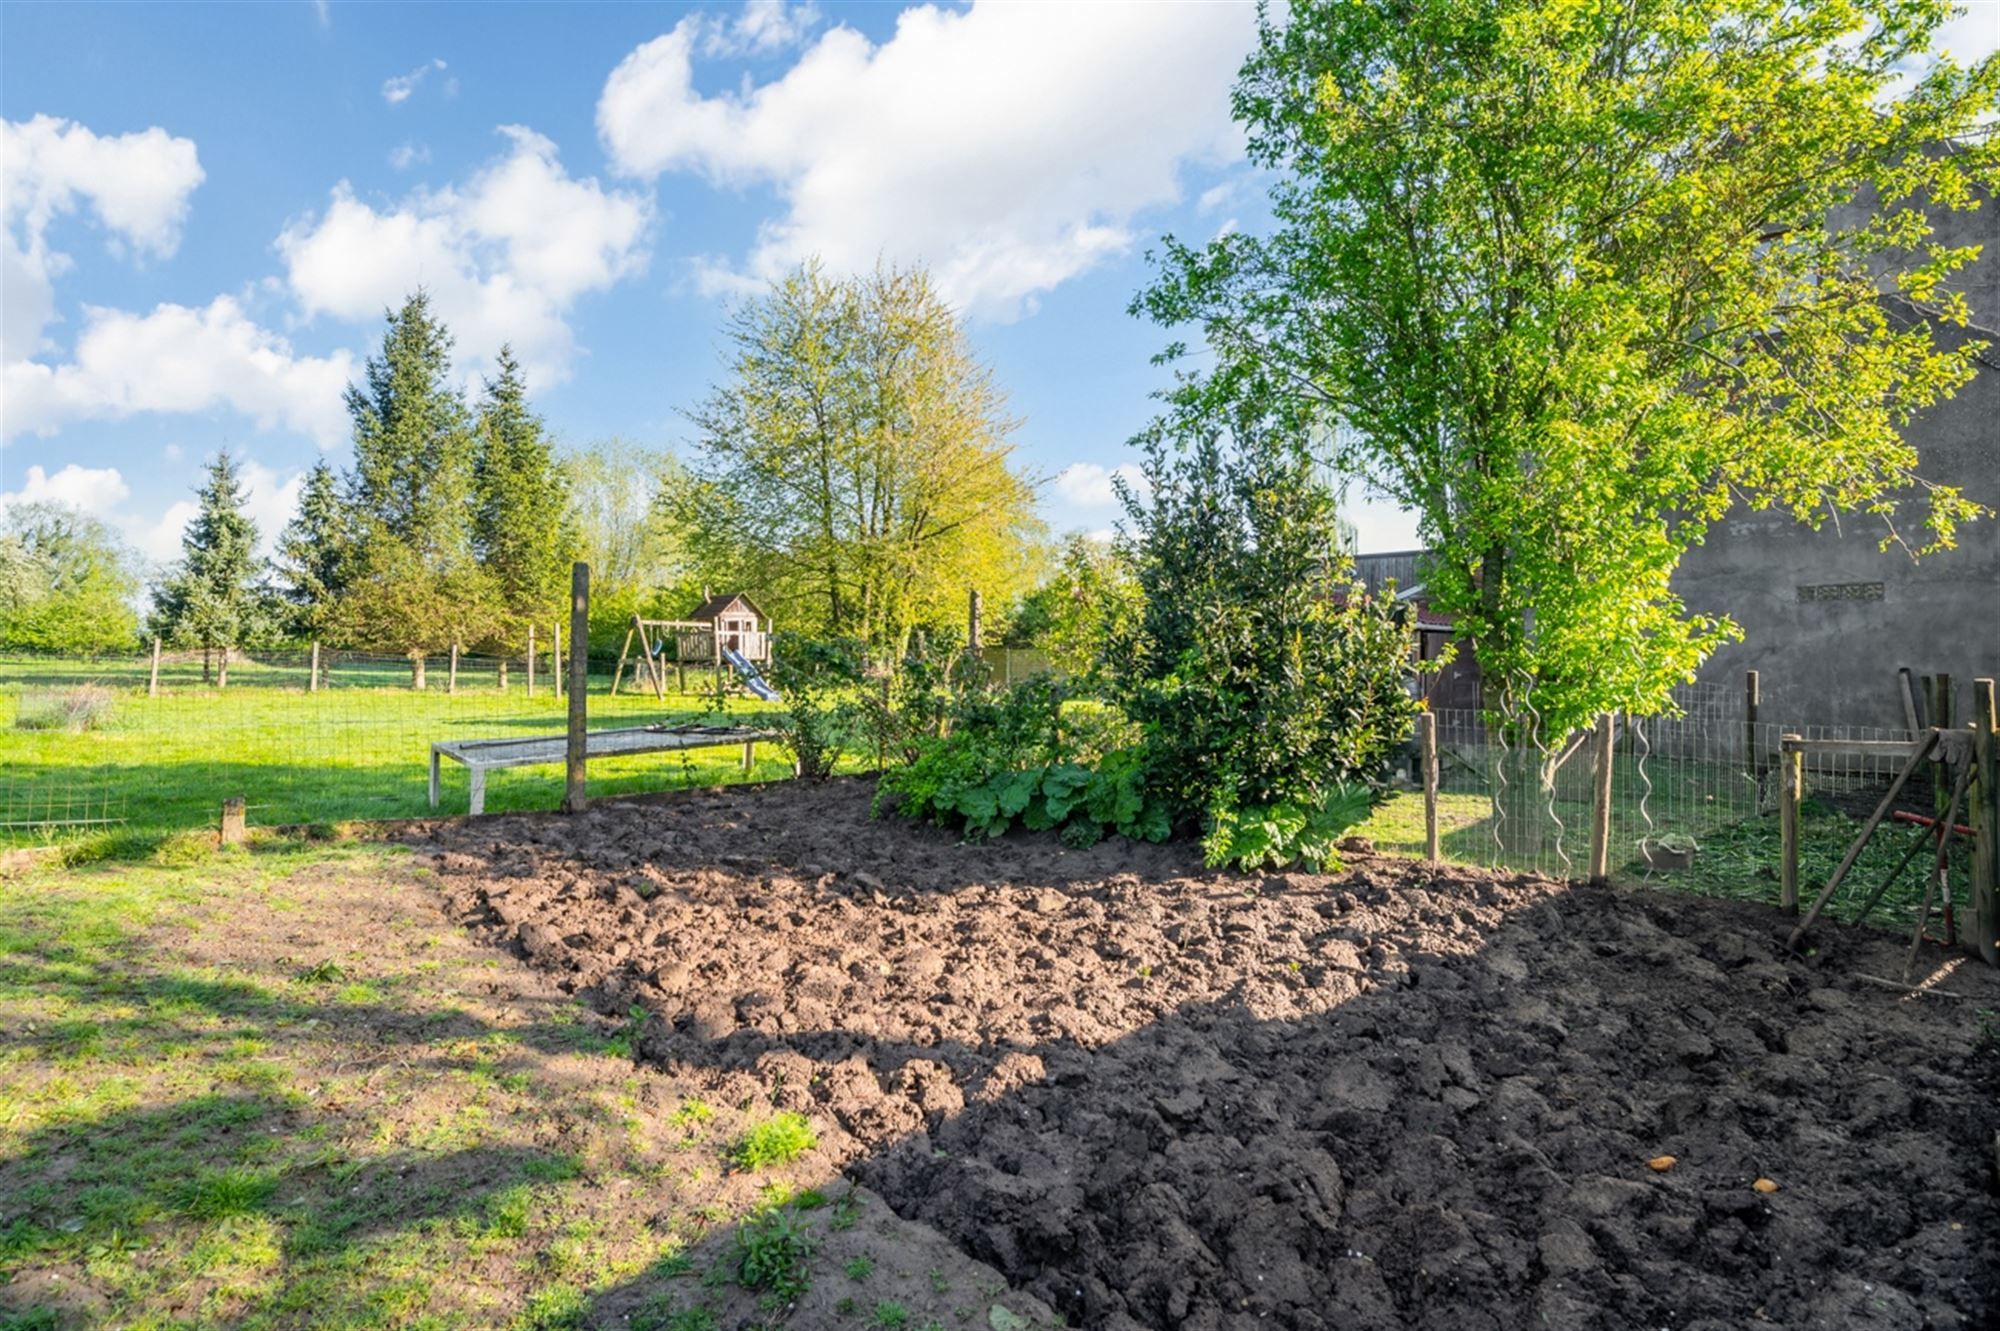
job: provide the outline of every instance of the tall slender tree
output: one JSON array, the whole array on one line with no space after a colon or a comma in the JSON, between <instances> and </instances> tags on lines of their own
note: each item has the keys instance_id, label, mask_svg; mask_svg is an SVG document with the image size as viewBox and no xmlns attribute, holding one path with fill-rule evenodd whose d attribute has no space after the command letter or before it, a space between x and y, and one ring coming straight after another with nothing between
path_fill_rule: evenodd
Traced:
<instances>
[{"instance_id":1,"label":"tall slender tree","mask_svg":"<svg viewBox=\"0 0 2000 1331\"><path fill-rule=\"evenodd\" d=\"M529 408L520 367L509 346L503 346L497 359L498 376L487 380L476 418L472 484L473 545L482 567L494 583L499 605L510 631L556 610L563 602L571 568L579 546L567 475L558 465L542 419Z\"/></svg>"},{"instance_id":2,"label":"tall slender tree","mask_svg":"<svg viewBox=\"0 0 2000 1331\"><path fill-rule=\"evenodd\" d=\"M336 475L327 462L319 461L308 473L301 490L298 512L281 533L273 563L279 597L286 610L291 631L303 637L317 637L329 624L337 601L346 585L348 562L352 559L351 537Z\"/></svg>"},{"instance_id":3,"label":"tall slender tree","mask_svg":"<svg viewBox=\"0 0 2000 1331\"><path fill-rule=\"evenodd\" d=\"M355 465L346 478L347 502L354 532L355 557L334 619L344 636L361 647L408 654L414 688L424 688L426 654L490 637L497 627L493 583L476 564L469 515L474 450L472 421L460 391L450 382L452 335L434 315L428 295L420 289L388 317L381 352L367 362L365 385L351 386L346 399L354 431Z\"/></svg>"},{"instance_id":4,"label":"tall slender tree","mask_svg":"<svg viewBox=\"0 0 2000 1331\"><path fill-rule=\"evenodd\" d=\"M264 626L263 604L257 587L256 526L244 510L244 495L237 463L225 447L210 464L198 493L198 509L183 535L183 555L154 590L151 624L156 635L179 646L199 646L203 653L203 680L209 680L212 655L221 653L217 683L226 688L230 652L258 635Z\"/></svg>"}]
</instances>

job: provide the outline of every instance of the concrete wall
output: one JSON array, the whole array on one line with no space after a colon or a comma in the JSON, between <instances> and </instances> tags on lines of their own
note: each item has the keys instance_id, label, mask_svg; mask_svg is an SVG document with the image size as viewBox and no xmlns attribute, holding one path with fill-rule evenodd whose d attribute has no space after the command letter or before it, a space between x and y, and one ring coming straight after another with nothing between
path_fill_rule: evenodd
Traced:
<instances>
[{"instance_id":1,"label":"concrete wall","mask_svg":"<svg viewBox=\"0 0 2000 1331\"><path fill-rule=\"evenodd\" d=\"M1781 514L1738 511L1710 530L1707 543L1690 551L1673 583L1691 611L1726 614L1744 628L1745 640L1720 650L1701 671L1703 680L1738 685L1747 669L1759 669L1765 718L1787 724L1901 727L1904 722L1896 671L1905 665L1918 675L1946 672L1953 676L1957 718L1965 719L1971 678L2000 676L2000 518L1983 519L1961 529L1957 548L1914 562L1905 551L1877 549L1885 528L1879 518L1853 517L1813 532ZM1982 367L1974 381L1911 426L1907 436L1919 454L1918 473L1929 481L1960 486L1970 498L2000 512L2000 369ZM1963 281L1976 325L2000 329L2000 208L1990 201L1971 214L1941 214L1936 223L1941 237L1955 244L1982 243L1986 250ZM1904 497L1901 526L1919 526L1924 501L1915 494ZM1988 335L1988 358L2000 361L2000 337Z\"/></svg>"}]
</instances>

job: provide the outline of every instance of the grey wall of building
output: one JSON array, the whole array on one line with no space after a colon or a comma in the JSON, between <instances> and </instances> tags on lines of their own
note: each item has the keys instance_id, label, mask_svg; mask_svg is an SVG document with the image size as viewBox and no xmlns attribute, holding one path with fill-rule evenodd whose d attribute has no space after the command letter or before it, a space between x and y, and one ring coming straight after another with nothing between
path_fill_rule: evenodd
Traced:
<instances>
[{"instance_id":1,"label":"grey wall of building","mask_svg":"<svg viewBox=\"0 0 2000 1331\"><path fill-rule=\"evenodd\" d=\"M1901 727L1904 722L1896 669L1953 676L1958 718L1965 718L1971 678L2000 676L2000 518L1985 518L1961 528L1956 548L1915 561L1902 549L1880 550L1885 525L1879 517L1851 516L1813 531L1783 514L1737 510L1710 530L1706 543L1689 551L1673 583L1691 611L1726 615L1743 627L1744 641L1725 647L1706 663L1700 678L1721 683L1739 683L1747 669L1759 670L1765 717L1783 724ZM1918 452L1918 474L1932 482L1958 486L1972 499L2000 512L2000 370L1983 365L1974 380L1910 426L1905 436ZM1947 243L1985 245L1981 258L1962 279L1976 326L2000 329L2000 209L1991 201L1974 213L1940 214L1933 223ZM1919 536L1924 499L1915 493L1899 497L1899 524ZM2000 362L2000 336L1988 336L1988 358Z\"/></svg>"}]
</instances>

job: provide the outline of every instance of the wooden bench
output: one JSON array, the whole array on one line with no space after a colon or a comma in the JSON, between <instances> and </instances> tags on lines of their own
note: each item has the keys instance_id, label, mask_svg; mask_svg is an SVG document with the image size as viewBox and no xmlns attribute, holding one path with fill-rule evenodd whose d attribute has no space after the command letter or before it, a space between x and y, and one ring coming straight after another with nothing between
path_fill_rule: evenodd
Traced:
<instances>
[{"instance_id":1,"label":"wooden bench","mask_svg":"<svg viewBox=\"0 0 2000 1331\"><path fill-rule=\"evenodd\" d=\"M483 813L487 772L498 769L542 765L560 765L566 761L566 736L559 735L432 743L429 764L429 804L435 809L440 803L440 761L448 757L467 767L470 780L469 814ZM755 727L686 725L673 727L653 726L591 731L586 733L586 759L742 744L744 772L752 770L755 743L772 738L772 733Z\"/></svg>"}]
</instances>

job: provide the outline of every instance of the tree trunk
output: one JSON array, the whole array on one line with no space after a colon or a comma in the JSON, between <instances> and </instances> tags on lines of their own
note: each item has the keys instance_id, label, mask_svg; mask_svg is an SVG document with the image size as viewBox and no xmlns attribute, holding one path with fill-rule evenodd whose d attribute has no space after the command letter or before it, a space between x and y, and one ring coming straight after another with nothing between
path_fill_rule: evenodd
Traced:
<instances>
[{"instance_id":1,"label":"tree trunk","mask_svg":"<svg viewBox=\"0 0 2000 1331\"><path fill-rule=\"evenodd\" d=\"M228 673L230 648L226 646L221 649L219 657L217 685L218 689L226 688L228 680Z\"/></svg>"},{"instance_id":2,"label":"tree trunk","mask_svg":"<svg viewBox=\"0 0 2000 1331\"><path fill-rule=\"evenodd\" d=\"M203 649L203 668L202 683L207 686L211 679L211 648L205 643Z\"/></svg>"},{"instance_id":3,"label":"tree trunk","mask_svg":"<svg viewBox=\"0 0 2000 1331\"><path fill-rule=\"evenodd\" d=\"M423 691L426 687L426 658L422 652L412 652L410 656L412 672L412 689L418 691Z\"/></svg>"}]
</instances>

